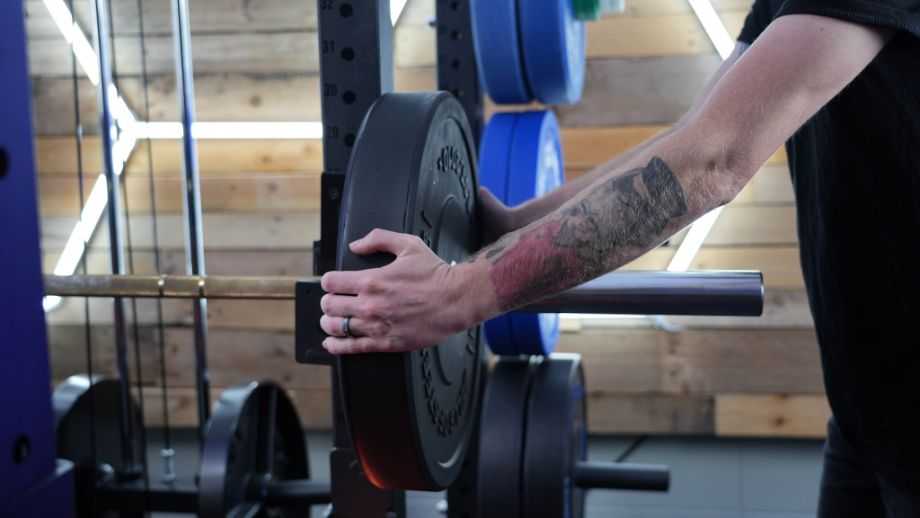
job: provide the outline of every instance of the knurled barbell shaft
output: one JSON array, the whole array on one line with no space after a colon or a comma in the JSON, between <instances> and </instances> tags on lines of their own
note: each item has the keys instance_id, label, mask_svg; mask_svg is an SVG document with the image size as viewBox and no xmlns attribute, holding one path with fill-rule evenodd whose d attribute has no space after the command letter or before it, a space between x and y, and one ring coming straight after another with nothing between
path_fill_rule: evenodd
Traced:
<instances>
[{"instance_id":1,"label":"knurled barbell shaft","mask_svg":"<svg viewBox=\"0 0 920 518\"><path fill-rule=\"evenodd\" d=\"M536 312L618 314L760 316L763 308L763 292L762 275L758 272L727 271L723 272L614 272L556 295L531 304L521 310ZM209 299L255 299L294 300L297 282L318 282L318 278L235 276L129 275L83 275L63 276L45 275L45 294L61 296Z\"/></svg>"},{"instance_id":2,"label":"knurled barbell shaft","mask_svg":"<svg viewBox=\"0 0 920 518\"><path fill-rule=\"evenodd\" d=\"M298 281L318 281L319 278L231 276L147 275L76 275L66 276L44 275L46 295L92 297L153 298L210 299L257 299L294 300L295 286Z\"/></svg>"}]
</instances>

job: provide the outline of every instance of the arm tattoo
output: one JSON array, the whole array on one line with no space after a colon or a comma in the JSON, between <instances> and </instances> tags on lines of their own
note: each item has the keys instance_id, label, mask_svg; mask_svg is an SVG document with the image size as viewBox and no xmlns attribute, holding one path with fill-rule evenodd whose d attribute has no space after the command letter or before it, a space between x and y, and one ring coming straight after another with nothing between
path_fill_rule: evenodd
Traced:
<instances>
[{"instance_id":1,"label":"arm tattoo","mask_svg":"<svg viewBox=\"0 0 920 518\"><path fill-rule=\"evenodd\" d=\"M655 157L646 165L596 185L588 192L562 206L558 211L516 232L507 235L479 253L491 264L491 279L496 289L502 310L510 310L536 299L567 288L606 272L643 252L661 239L664 231L678 218L686 214L688 210L684 192L671 168L662 159Z\"/></svg>"}]
</instances>

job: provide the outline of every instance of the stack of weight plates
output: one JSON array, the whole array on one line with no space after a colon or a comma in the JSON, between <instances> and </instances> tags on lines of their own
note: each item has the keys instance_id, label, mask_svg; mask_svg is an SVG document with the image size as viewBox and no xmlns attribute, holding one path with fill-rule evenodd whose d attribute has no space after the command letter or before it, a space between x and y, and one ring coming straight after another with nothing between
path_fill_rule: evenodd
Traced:
<instances>
[{"instance_id":1,"label":"stack of weight plates","mask_svg":"<svg viewBox=\"0 0 920 518\"><path fill-rule=\"evenodd\" d=\"M558 124L555 116L549 110L517 113L501 113L493 116L483 134L479 160L481 185L489 189L500 201L510 206L515 206L542 195L563 183L563 158ZM488 321L485 326L486 338L493 353L503 355L543 355L551 353L558 339L559 331L559 318L557 314L509 313Z\"/></svg>"},{"instance_id":2,"label":"stack of weight plates","mask_svg":"<svg viewBox=\"0 0 920 518\"><path fill-rule=\"evenodd\" d=\"M471 0L473 29L479 72L485 89L496 103L503 104L529 103L534 100L547 104L574 104L581 98L584 83L585 61L585 26L577 14L584 11L589 0Z\"/></svg>"}]
</instances>

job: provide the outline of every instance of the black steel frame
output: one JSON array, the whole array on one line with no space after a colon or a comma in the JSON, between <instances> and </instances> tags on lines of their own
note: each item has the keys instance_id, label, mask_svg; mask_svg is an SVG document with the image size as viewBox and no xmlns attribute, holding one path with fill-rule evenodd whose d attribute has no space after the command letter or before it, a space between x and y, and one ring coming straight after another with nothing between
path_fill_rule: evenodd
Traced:
<instances>
[{"instance_id":1,"label":"black steel frame","mask_svg":"<svg viewBox=\"0 0 920 518\"><path fill-rule=\"evenodd\" d=\"M320 275L335 268L341 198L351 149L365 114L377 98L393 89L393 50L389 0L346 1L340 0L318 0L318 13L324 156L324 169L321 179L321 239L314 243L314 272ZM477 146L482 124L482 103L471 29L470 0L436 0L436 12L438 88L452 93L462 104L470 120ZM334 448L330 455L332 499L332 517L381 517L394 518L406 516L405 493L400 491L382 491L373 486L363 474L347 430L338 380L333 368L333 420ZM298 335L298 361L330 365L335 363L317 343L304 343L301 337L317 336L313 331L318 319L312 310L320 293L306 285L298 287L297 331Z\"/></svg>"}]
</instances>

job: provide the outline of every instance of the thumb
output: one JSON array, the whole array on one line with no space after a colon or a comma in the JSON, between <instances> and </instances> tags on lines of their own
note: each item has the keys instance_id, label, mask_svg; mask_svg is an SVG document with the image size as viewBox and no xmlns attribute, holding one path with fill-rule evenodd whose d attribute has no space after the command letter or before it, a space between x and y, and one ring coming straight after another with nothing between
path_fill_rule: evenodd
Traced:
<instances>
[{"instance_id":1,"label":"thumb","mask_svg":"<svg viewBox=\"0 0 920 518\"><path fill-rule=\"evenodd\" d=\"M377 228L371 231L366 236L351 243L349 246L352 252L359 255L365 255L377 252L384 252L399 256L405 249L409 247L414 236L407 234L403 234Z\"/></svg>"}]
</instances>

